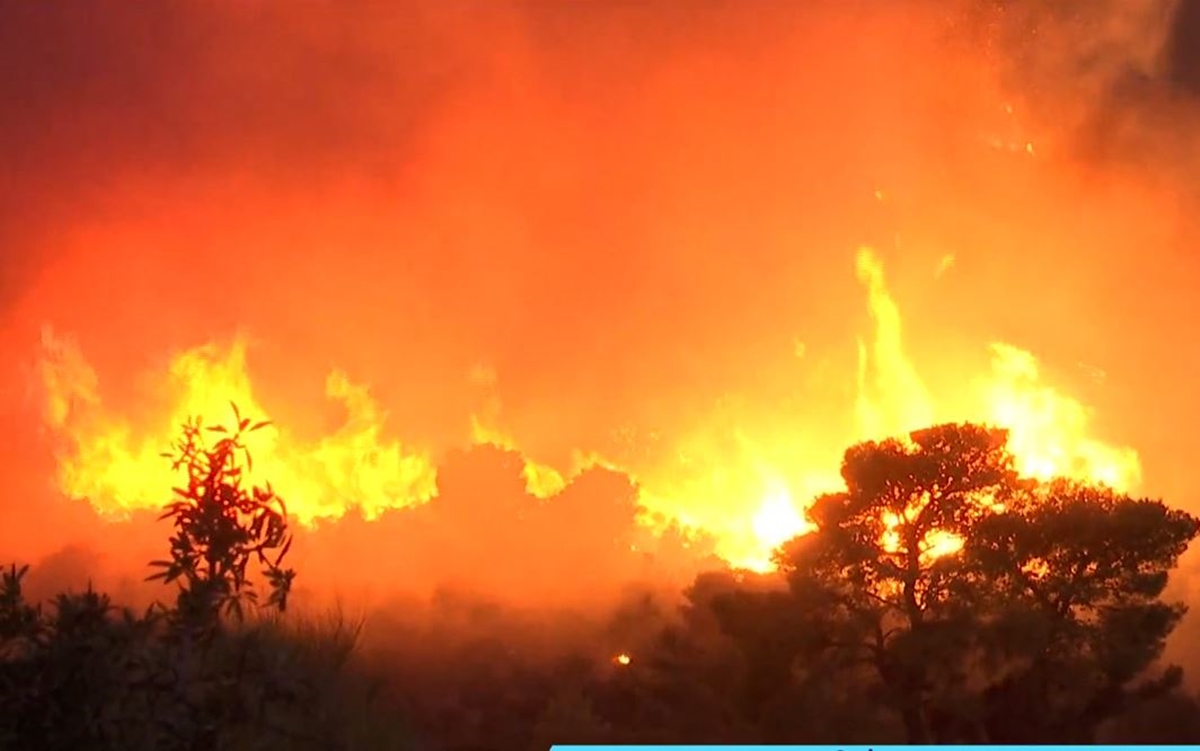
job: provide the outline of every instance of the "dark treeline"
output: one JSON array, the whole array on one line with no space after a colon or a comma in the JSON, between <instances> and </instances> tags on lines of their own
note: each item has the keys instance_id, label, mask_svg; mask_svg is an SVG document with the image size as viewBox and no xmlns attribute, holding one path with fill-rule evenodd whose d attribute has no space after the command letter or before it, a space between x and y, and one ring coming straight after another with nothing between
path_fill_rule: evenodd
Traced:
<instances>
[{"instance_id":1,"label":"dark treeline","mask_svg":"<svg viewBox=\"0 0 1200 751\"><path fill-rule=\"evenodd\" d=\"M271 493L241 486L240 433L223 434L211 450L187 432L175 456L189 483L167 515L175 524L168 557L154 571L177 585L177 600L144 613L115 609L98 593L65 594L39 608L25 601L19 569L11 569L0 592L0 746L25 749L259 748L544 749L554 742L1049 743L1200 741L1200 705L1184 688L1182 671L1161 661L1164 646L1186 609L1163 598L1169 573L1200 529L1200 520L1160 502L1060 480L1041 484L1017 477L1003 432L972 425L942 425L899 439L850 447L843 460L844 491L817 499L809 513L820 529L780 548L778 574L762 576L719 568L699 575L680 597L631 593L603 618L577 621L490 604L479 597L442 595L423 615L391 611L372 623L386 638L369 638L354 619L283 616L294 573L284 562L291 540Z\"/></svg>"}]
</instances>

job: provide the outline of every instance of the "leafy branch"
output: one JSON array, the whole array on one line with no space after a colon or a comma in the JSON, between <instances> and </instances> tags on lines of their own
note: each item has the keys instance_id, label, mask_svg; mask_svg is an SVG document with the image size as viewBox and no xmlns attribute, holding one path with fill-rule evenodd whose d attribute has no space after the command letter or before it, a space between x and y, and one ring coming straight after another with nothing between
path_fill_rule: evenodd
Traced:
<instances>
[{"instance_id":1,"label":"leafy branch","mask_svg":"<svg viewBox=\"0 0 1200 751\"><path fill-rule=\"evenodd\" d=\"M179 625L211 633L224 615L243 620L245 604L258 605L258 594L246 571L252 560L257 561L271 591L263 606L285 611L295 571L282 565L291 545L285 502L272 489L269 483L262 487L245 485L245 476L252 468L252 459L244 437L271 424L267 421L254 422L241 416L236 404L231 403L234 419L233 428L221 425L203 426L201 418L188 419L173 450L162 455L171 460L173 469L186 473L187 485L174 489L175 500L166 506L160 520L172 519L175 531L170 540L170 559L153 561L150 565L161 570L147 578L180 585L175 614ZM204 441L208 434L220 436L211 447Z\"/></svg>"}]
</instances>

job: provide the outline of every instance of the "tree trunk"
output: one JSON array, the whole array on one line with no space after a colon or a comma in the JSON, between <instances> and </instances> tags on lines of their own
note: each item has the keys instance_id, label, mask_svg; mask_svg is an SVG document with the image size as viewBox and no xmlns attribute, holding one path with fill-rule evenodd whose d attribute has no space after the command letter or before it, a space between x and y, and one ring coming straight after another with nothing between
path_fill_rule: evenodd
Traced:
<instances>
[{"instance_id":1,"label":"tree trunk","mask_svg":"<svg viewBox=\"0 0 1200 751\"><path fill-rule=\"evenodd\" d=\"M888 688L893 702L893 707L899 711L906 730L907 743L911 745L930 745L932 736L922 700L921 681L915 680L901 667L890 663L886 655L878 652L875 662L875 666L881 679Z\"/></svg>"},{"instance_id":2,"label":"tree trunk","mask_svg":"<svg viewBox=\"0 0 1200 751\"><path fill-rule=\"evenodd\" d=\"M900 709L905 728L907 743L911 745L929 745L931 741L930 733L925 714L918 701L905 701L904 706Z\"/></svg>"}]
</instances>

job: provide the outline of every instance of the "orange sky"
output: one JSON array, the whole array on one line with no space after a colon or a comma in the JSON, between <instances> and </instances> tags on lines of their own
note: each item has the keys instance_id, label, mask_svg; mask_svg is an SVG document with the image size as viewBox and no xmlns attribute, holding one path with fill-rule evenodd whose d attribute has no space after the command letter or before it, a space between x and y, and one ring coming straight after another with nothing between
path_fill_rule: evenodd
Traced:
<instances>
[{"instance_id":1,"label":"orange sky","mask_svg":"<svg viewBox=\"0 0 1200 751\"><path fill-rule=\"evenodd\" d=\"M1191 426L1200 422L1200 354L1190 344L1192 321L1199 320L1195 214L1196 117L1183 62L1169 63L1172 3L1132 11L1119 1L1080 3L1060 19L1030 0L999 14L982 2L717 2L687 3L461 3L356 8L309 2L301 12L258 2L228 8L196 3L132 11L127 5L6 7L0 29L0 125L8 134L0 196L3 277L0 283L0 417L12 446L0 463L10 499L0 501L0 548L37 556L80 537L53 488L55 434L46 430L37 366L43 325L74 341L97 376L106 414L140 428L165 415L160 380L174 354L243 335L258 404L303 442L334 434L344 418L323 392L331 370L365 386L387 418L381 439L438 457L471 441L471 416L483 416L528 457L568 470L576 453L596 453L643 479L724 493L713 466L756 474L756 456L835 472L838 452L861 432L855 422L857 346L875 331L854 255L862 244L875 248L904 323L904 346L934 404L959 404L965 383L987 373L991 342L1007 342L1037 356L1043 381L1094 409L1089 428L1098 439L1139 452L1144 491L1197 511ZM746 521L758 499L723 499Z\"/></svg>"}]
</instances>

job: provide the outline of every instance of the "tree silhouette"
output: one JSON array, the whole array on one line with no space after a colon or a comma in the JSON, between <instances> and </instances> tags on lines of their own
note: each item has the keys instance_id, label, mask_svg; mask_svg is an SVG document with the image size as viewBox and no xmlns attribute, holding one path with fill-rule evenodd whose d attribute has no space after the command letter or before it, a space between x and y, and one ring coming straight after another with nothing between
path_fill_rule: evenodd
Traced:
<instances>
[{"instance_id":1,"label":"tree silhouette","mask_svg":"<svg viewBox=\"0 0 1200 751\"><path fill-rule=\"evenodd\" d=\"M212 632L223 613L242 619L245 602L257 603L257 592L247 576L247 566L253 558L260 563L271 590L265 605L284 611L295 571L281 567L292 541L287 527L286 506L268 485L247 490L243 485L244 470L252 467L252 458L243 441L245 435L270 425L265 421L254 423L242 416L233 404L234 429L219 425L204 428L200 418L188 420L174 451L162 455L172 460L172 468L186 472L187 485L174 490L177 498L160 518L173 520L175 533L170 539L170 560L152 561L151 566L163 569L147 579L160 579L166 583L180 581L180 589L174 614L182 625L203 632ZM202 438L205 430L223 436L209 449Z\"/></svg>"},{"instance_id":2,"label":"tree silhouette","mask_svg":"<svg viewBox=\"0 0 1200 751\"><path fill-rule=\"evenodd\" d=\"M1003 432L969 425L944 425L912 434L910 443L898 440L864 443L846 451L842 472L847 491L818 498L810 513L820 531L793 541L782 553L781 568L788 574L792 594L810 615L806 648L815 675L831 661L849 666L865 663L873 668L883 686L885 700L900 712L910 743L930 742L929 710L947 697L932 697L935 673L943 684L958 682L966 645L962 625L974 605L962 588L963 562L960 556L934 556L936 546L949 539L969 538L976 524L1009 497L1018 484Z\"/></svg>"},{"instance_id":3,"label":"tree silhouette","mask_svg":"<svg viewBox=\"0 0 1200 751\"><path fill-rule=\"evenodd\" d=\"M1042 485L1017 478L1003 432L972 425L944 425L911 434L911 439L864 443L846 451L843 468L846 491L818 498L809 513L819 530L786 544L777 558L787 578L787 592L734 591L714 603L725 631L739 641L751 661L751 684L767 694L795 685L828 685L833 676L856 676L859 694L873 696L898 713L908 742L1008 742L1091 739L1099 723L1121 711L1133 699L1169 688L1179 675L1175 669L1134 687L1133 683L1157 658L1184 608L1160 601L1168 572L1200 528L1197 519L1152 500L1136 500L1105 490L1059 482ZM769 657L752 659L765 648Z\"/></svg>"},{"instance_id":4,"label":"tree silhouette","mask_svg":"<svg viewBox=\"0 0 1200 751\"><path fill-rule=\"evenodd\" d=\"M986 732L993 742L1005 743L1090 741L1101 722L1127 709L1132 702L1162 693L1180 683L1181 671L1169 667L1156 676L1144 675L1161 655L1167 638L1185 613L1184 605L1161 601L1170 570L1200 529L1198 519L1155 500L1130 498L1105 489L1058 481L1026 495L1008 512L982 522L964 552L964 561L992 588L988 619L979 623L993 671L1002 676L986 690Z\"/></svg>"},{"instance_id":5,"label":"tree silhouette","mask_svg":"<svg viewBox=\"0 0 1200 751\"><path fill-rule=\"evenodd\" d=\"M259 428L234 410L234 428L187 423L171 460L187 477L164 517L172 519L171 555L156 576L179 585L177 602L141 615L116 607L100 592L65 593L40 605L25 601L22 566L0 570L0 748L95 749L300 748L396 748L422 742L445 749L524 748L571 740L638 743L897 743L907 741L992 743L1195 742L1197 701L1179 689L1180 670L1159 664L1165 642L1184 614L1182 605L1163 599L1169 571L1200 529L1200 521L1161 502L1061 480L1043 483L1017 477L1002 432L972 425L942 425L897 439L854 445L843 457L844 491L817 498L809 513L819 529L782 546L779 575L718 568L698 575L677 610L639 589L602 620L519 611L454 590L443 591L416 627L397 614L388 645L374 644L369 664L349 659L358 629L310 627L291 618L238 620L244 603L256 603L251 570L258 562L271 586L270 608L284 608L293 573L282 566L289 544L284 506L269 488L248 488L244 435ZM592 512L597 544L580 549L603 558L631 505L626 481L596 473L591 491L566 499L573 519L593 495L603 503ZM497 481L528 501L510 458L497 452L496 472L473 476L466 465L446 477L484 502ZM628 662L612 661L618 650L633 655Z\"/></svg>"}]
</instances>

